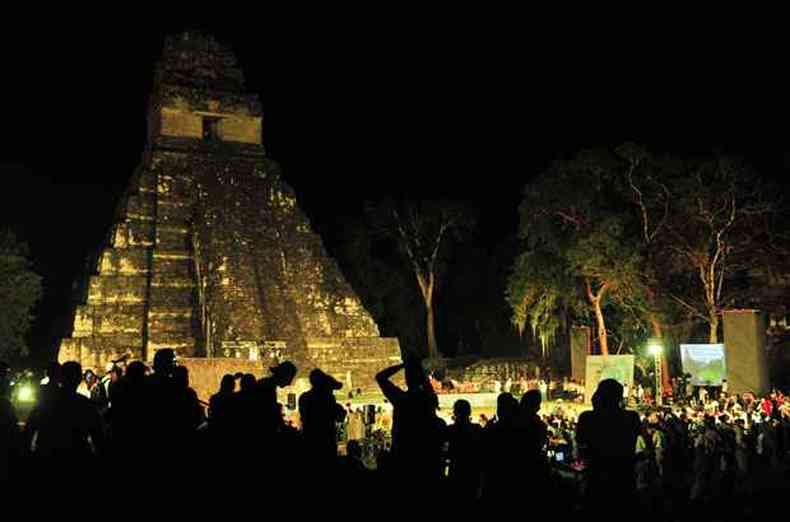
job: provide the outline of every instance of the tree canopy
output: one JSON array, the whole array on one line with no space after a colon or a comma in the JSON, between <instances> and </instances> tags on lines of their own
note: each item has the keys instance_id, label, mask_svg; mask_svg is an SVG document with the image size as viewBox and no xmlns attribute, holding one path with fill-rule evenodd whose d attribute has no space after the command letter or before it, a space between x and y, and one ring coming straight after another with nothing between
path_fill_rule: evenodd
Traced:
<instances>
[{"instance_id":1,"label":"tree canopy","mask_svg":"<svg viewBox=\"0 0 790 522\"><path fill-rule=\"evenodd\" d=\"M608 353L609 326L617 324L616 337L634 342L648 335L661 336L662 323L680 318L708 324L710 342L717 341L721 310L729 307L750 305L761 273L770 272L772 261L789 251L786 240L775 228L780 203L759 175L737 159L717 156L698 158L656 157L639 147L628 143L612 151L583 152L569 160L558 162L526 187L521 207L519 233L523 245L508 282L508 298L514 322L520 331L529 325L546 350L556 332L569 317L578 322L595 324L600 353Z\"/></svg>"},{"instance_id":2,"label":"tree canopy","mask_svg":"<svg viewBox=\"0 0 790 522\"><path fill-rule=\"evenodd\" d=\"M508 284L508 298L516 325L522 331L528 323L541 342L545 352L567 316L595 323L600 352L608 354L608 340L603 309L611 306L634 311L640 310L644 294L642 254L638 245L632 238L637 228L622 189L622 174L628 166L622 158L606 152L584 152L570 160L558 162L527 187L520 209L519 234L523 242L522 252L517 258Z\"/></svg>"},{"instance_id":3,"label":"tree canopy","mask_svg":"<svg viewBox=\"0 0 790 522\"><path fill-rule=\"evenodd\" d=\"M14 235L9 231L0 231L0 358L13 358L28 355L26 336L31 324L33 307L42 295L41 278L31 270L26 245L17 241Z\"/></svg>"}]
</instances>

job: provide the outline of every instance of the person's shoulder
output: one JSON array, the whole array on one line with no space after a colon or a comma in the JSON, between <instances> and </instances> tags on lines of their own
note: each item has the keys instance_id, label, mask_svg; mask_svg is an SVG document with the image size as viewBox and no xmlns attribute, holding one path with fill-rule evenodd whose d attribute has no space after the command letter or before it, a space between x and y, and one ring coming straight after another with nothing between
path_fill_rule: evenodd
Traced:
<instances>
[{"instance_id":1,"label":"person's shoulder","mask_svg":"<svg viewBox=\"0 0 790 522\"><path fill-rule=\"evenodd\" d=\"M79 412L87 415L98 414L98 408L92 400L80 394L76 394L76 395L72 397L72 403L76 409L77 408Z\"/></svg>"}]
</instances>

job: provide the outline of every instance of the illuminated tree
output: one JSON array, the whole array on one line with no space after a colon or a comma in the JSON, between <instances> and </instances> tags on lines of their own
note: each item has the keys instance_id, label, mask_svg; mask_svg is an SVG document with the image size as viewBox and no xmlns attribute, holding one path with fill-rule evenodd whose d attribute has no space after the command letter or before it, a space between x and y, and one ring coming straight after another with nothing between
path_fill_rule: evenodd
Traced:
<instances>
[{"instance_id":1,"label":"illuminated tree","mask_svg":"<svg viewBox=\"0 0 790 522\"><path fill-rule=\"evenodd\" d=\"M25 338L31 325L33 307L42 295L41 278L31 270L26 245L17 241L12 233L8 231L0 231L0 358L10 358L28 355L28 348Z\"/></svg>"},{"instance_id":2,"label":"illuminated tree","mask_svg":"<svg viewBox=\"0 0 790 522\"><path fill-rule=\"evenodd\" d=\"M575 317L594 322L600 353L609 354L605 308L616 307L620 312L640 316L644 313L643 257L634 236L636 223L621 189L622 175L626 166L621 158L604 152L581 153L573 160L558 162L526 188L520 210L519 234L523 242L523 249L516 259L508 286L508 300L513 313L513 321L522 332L528 323L546 352L567 313Z\"/></svg>"},{"instance_id":3,"label":"illuminated tree","mask_svg":"<svg viewBox=\"0 0 790 522\"><path fill-rule=\"evenodd\" d=\"M444 274L444 262L443 255L451 242L473 226L474 218L469 208L457 203L446 201L430 201L402 200L404 201L388 201L376 206L369 207L369 211L379 231L396 241L398 248L416 279L425 308L428 355L429 359L436 359L440 356L435 331L434 299L439 282Z\"/></svg>"},{"instance_id":4,"label":"illuminated tree","mask_svg":"<svg viewBox=\"0 0 790 522\"><path fill-rule=\"evenodd\" d=\"M750 272L767 264L774 241L771 235L771 220L777 211L778 203L759 177L745 165L730 158L717 158L685 162L673 165L668 193L671 203L670 217L661 241L671 263L669 270L671 278L671 298L691 316L707 323L709 327L709 342L717 343L721 311L729 307L745 305L744 299L748 293Z\"/></svg>"}]
</instances>

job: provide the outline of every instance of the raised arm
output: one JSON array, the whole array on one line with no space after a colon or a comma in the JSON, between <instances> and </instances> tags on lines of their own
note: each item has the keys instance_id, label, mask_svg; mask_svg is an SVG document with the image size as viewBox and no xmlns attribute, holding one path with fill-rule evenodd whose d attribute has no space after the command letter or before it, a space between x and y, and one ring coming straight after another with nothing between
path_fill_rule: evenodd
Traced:
<instances>
[{"instance_id":1,"label":"raised arm","mask_svg":"<svg viewBox=\"0 0 790 522\"><path fill-rule=\"evenodd\" d=\"M376 376L376 380L383 393L390 403L394 404L397 402L404 392L398 387L390 381L392 376L405 367L403 363L386 368L378 373Z\"/></svg>"}]
</instances>

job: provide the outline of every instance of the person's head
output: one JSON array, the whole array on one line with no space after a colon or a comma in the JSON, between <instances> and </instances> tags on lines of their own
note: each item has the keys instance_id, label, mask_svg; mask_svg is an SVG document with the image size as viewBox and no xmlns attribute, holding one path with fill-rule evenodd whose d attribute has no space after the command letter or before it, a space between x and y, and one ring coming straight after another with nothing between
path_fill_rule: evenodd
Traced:
<instances>
[{"instance_id":1,"label":"person's head","mask_svg":"<svg viewBox=\"0 0 790 522\"><path fill-rule=\"evenodd\" d=\"M189 387L189 373L187 368L183 365L179 365L174 368L173 373L173 378L175 383L178 388L183 388L185 389Z\"/></svg>"},{"instance_id":2,"label":"person's head","mask_svg":"<svg viewBox=\"0 0 790 522\"><path fill-rule=\"evenodd\" d=\"M526 414L533 415L537 414L540 409L542 397L538 390L529 390L523 395L521 399L520 404L522 411Z\"/></svg>"},{"instance_id":3,"label":"person's head","mask_svg":"<svg viewBox=\"0 0 790 522\"><path fill-rule=\"evenodd\" d=\"M168 376L172 376L176 366L175 362L176 360L176 356L174 350L165 348L156 351L153 362L154 372L161 375Z\"/></svg>"},{"instance_id":4,"label":"person's head","mask_svg":"<svg viewBox=\"0 0 790 522\"><path fill-rule=\"evenodd\" d=\"M512 394L506 392L500 394L497 399L497 416L500 421L504 421L512 419L516 415L518 407L518 403Z\"/></svg>"},{"instance_id":5,"label":"person's head","mask_svg":"<svg viewBox=\"0 0 790 522\"><path fill-rule=\"evenodd\" d=\"M605 379L599 382L597 389L592 398L593 408L603 410L619 408L623 397L623 387L620 383L613 379Z\"/></svg>"},{"instance_id":6,"label":"person's head","mask_svg":"<svg viewBox=\"0 0 790 522\"><path fill-rule=\"evenodd\" d=\"M229 374L225 374L221 379L220 388L220 393L233 393L235 390L235 379L233 375Z\"/></svg>"},{"instance_id":7,"label":"person's head","mask_svg":"<svg viewBox=\"0 0 790 522\"><path fill-rule=\"evenodd\" d=\"M88 386L92 386L96 380L96 376L94 372L91 370L86 370L83 376L84 380Z\"/></svg>"},{"instance_id":8,"label":"person's head","mask_svg":"<svg viewBox=\"0 0 790 522\"><path fill-rule=\"evenodd\" d=\"M350 440L352 441L348 441L346 449L347 451L347 455L355 459L361 459L362 455L362 449L359 441L355 440Z\"/></svg>"},{"instance_id":9,"label":"person's head","mask_svg":"<svg viewBox=\"0 0 790 522\"><path fill-rule=\"evenodd\" d=\"M132 383L138 383L142 382L145 377L146 373L146 368L145 364L140 361L132 361L127 367L125 377L126 381Z\"/></svg>"},{"instance_id":10,"label":"person's head","mask_svg":"<svg viewBox=\"0 0 790 522\"><path fill-rule=\"evenodd\" d=\"M61 387L68 392L75 392L77 389L83 377L82 368L78 362L72 361L62 364L61 381Z\"/></svg>"},{"instance_id":11,"label":"person's head","mask_svg":"<svg viewBox=\"0 0 790 522\"><path fill-rule=\"evenodd\" d=\"M256 386L257 381L254 375L248 373L243 375L240 381L240 391L244 392L253 390Z\"/></svg>"},{"instance_id":12,"label":"person's head","mask_svg":"<svg viewBox=\"0 0 790 522\"><path fill-rule=\"evenodd\" d=\"M275 366L270 368L273 380L278 387L285 387L290 385L296 375L297 370L294 364L289 361L285 361Z\"/></svg>"},{"instance_id":13,"label":"person's head","mask_svg":"<svg viewBox=\"0 0 790 522\"><path fill-rule=\"evenodd\" d=\"M415 358L408 358L404 363L404 369L406 385L409 390L417 390L425 387L427 380L426 375L420 360Z\"/></svg>"},{"instance_id":14,"label":"person's head","mask_svg":"<svg viewBox=\"0 0 790 522\"><path fill-rule=\"evenodd\" d=\"M315 389L325 391L338 390L342 388L342 384L331 376L321 370L316 368L310 372L309 379L311 386Z\"/></svg>"},{"instance_id":15,"label":"person's head","mask_svg":"<svg viewBox=\"0 0 790 522\"><path fill-rule=\"evenodd\" d=\"M49 384L56 386L60 384L62 376L62 365L57 362L53 362L48 365L46 371L46 375L48 379Z\"/></svg>"},{"instance_id":16,"label":"person's head","mask_svg":"<svg viewBox=\"0 0 790 522\"><path fill-rule=\"evenodd\" d=\"M459 399L454 403L453 410L453 416L457 424L466 423L470 422L471 413L472 413L471 405L468 400L463 399Z\"/></svg>"}]
</instances>

